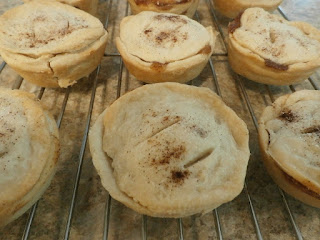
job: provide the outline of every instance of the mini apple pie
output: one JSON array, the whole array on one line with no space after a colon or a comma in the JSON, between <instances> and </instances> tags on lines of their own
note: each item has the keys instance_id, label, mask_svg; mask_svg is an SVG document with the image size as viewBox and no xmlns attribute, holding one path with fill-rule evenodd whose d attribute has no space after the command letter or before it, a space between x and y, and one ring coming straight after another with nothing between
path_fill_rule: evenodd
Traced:
<instances>
[{"instance_id":1,"label":"mini apple pie","mask_svg":"<svg viewBox=\"0 0 320 240\"><path fill-rule=\"evenodd\" d=\"M51 115L48 111L44 110L41 104L33 94L17 90L12 90L0 88L0 187L1 191L0 198L0 227L1 227L16 219L25 212L39 199L50 183L55 171L59 155L59 137L56 123Z\"/></svg>"},{"instance_id":2,"label":"mini apple pie","mask_svg":"<svg viewBox=\"0 0 320 240\"><path fill-rule=\"evenodd\" d=\"M124 18L121 22L120 27L120 35L116 40L117 47L129 72L134 75L137 79L148 83L161 82L186 82L193 79L201 73L213 51L216 37L211 26L206 28L197 22L185 16L167 13L141 12L140 14Z\"/></svg>"},{"instance_id":3,"label":"mini apple pie","mask_svg":"<svg viewBox=\"0 0 320 240\"><path fill-rule=\"evenodd\" d=\"M225 16L230 18L234 18L240 13L247 9L247 8L258 7L262 8L268 11L273 11L281 4L282 0L213 0L214 6L215 9Z\"/></svg>"},{"instance_id":4,"label":"mini apple pie","mask_svg":"<svg viewBox=\"0 0 320 240\"><path fill-rule=\"evenodd\" d=\"M89 138L90 149L94 164L101 178L103 186L108 190L111 196L139 213L157 217L182 217L198 213L206 213L222 204L232 200L242 191L250 153L248 146L248 131L246 125L218 96L208 89L176 83L158 83L146 85L127 93L117 100L100 115L90 131Z\"/></svg>"},{"instance_id":5,"label":"mini apple pie","mask_svg":"<svg viewBox=\"0 0 320 240\"><path fill-rule=\"evenodd\" d=\"M80 9L89 13L93 15L96 15L99 0L54 0L56 1L67 4ZM38 0L23 0L25 2L36 1ZM54 1L52 0L46 0L49 1Z\"/></svg>"},{"instance_id":6,"label":"mini apple pie","mask_svg":"<svg viewBox=\"0 0 320 240\"><path fill-rule=\"evenodd\" d=\"M24 78L30 82L45 87L67 87L74 84L76 81L92 72L99 64L103 56L107 40L107 33L100 21L96 18L85 12L65 4L54 1L47 1L40 0L27 3L9 10L0 17L0 54L5 61Z\"/></svg>"},{"instance_id":7,"label":"mini apple pie","mask_svg":"<svg viewBox=\"0 0 320 240\"><path fill-rule=\"evenodd\" d=\"M315 90L303 90L279 98L270 106L265 109L259 121L259 137L261 150L263 154L263 159L267 170L275 182L286 192L299 200L312 206L320 208L320 110L320 92Z\"/></svg>"},{"instance_id":8,"label":"mini apple pie","mask_svg":"<svg viewBox=\"0 0 320 240\"><path fill-rule=\"evenodd\" d=\"M131 8L133 14L137 14L143 11L165 12L170 13L185 15L191 18L192 18L194 14L197 9L199 2L199 0L127 0L130 4Z\"/></svg>"},{"instance_id":9,"label":"mini apple pie","mask_svg":"<svg viewBox=\"0 0 320 240\"><path fill-rule=\"evenodd\" d=\"M235 72L254 81L267 84L282 85L287 85L303 81L315 72L320 66L320 31L308 24L303 22L290 22L276 15L273 15L260 8L250 8L245 11L229 24L228 56L230 65Z\"/></svg>"}]
</instances>

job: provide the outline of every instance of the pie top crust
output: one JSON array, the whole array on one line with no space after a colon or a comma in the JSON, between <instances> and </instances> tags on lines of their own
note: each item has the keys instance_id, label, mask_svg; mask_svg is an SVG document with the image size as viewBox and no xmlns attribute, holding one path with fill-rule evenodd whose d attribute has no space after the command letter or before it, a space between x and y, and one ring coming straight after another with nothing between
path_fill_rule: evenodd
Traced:
<instances>
[{"instance_id":1,"label":"pie top crust","mask_svg":"<svg viewBox=\"0 0 320 240\"><path fill-rule=\"evenodd\" d=\"M113 197L139 212L153 216L164 217L178 217L185 216L200 212L204 213L236 197L242 190L249 156L248 141L248 133L245 123L213 93L208 89L200 88L174 83L163 83L144 86L126 94L112 104L99 118L91 130L90 135L90 148L95 166L102 180L103 185Z\"/></svg>"},{"instance_id":2,"label":"pie top crust","mask_svg":"<svg viewBox=\"0 0 320 240\"><path fill-rule=\"evenodd\" d=\"M82 50L101 38L105 33L103 26L99 20L84 12L67 5L61 4L54 1L33 1L11 9L4 13L0 18L0 48L10 52L29 56L34 58L38 58L44 55L53 55L73 52Z\"/></svg>"},{"instance_id":3,"label":"pie top crust","mask_svg":"<svg viewBox=\"0 0 320 240\"><path fill-rule=\"evenodd\" d=\"M46 180L50 172L54 172L55 167L58 157L59 148L58 139L58 129L51 115L47 112L43 110L41 105L33 94L28 93L16 90L9 90L0 88L0 190L0 206L0 225L16 211L23 207L30 198L27 194L34 189L38 189L37 185ZM26 200L21 202L22 198ZM5 215L6 219L3 219Z\"/></svg>"},{"instance_id":4,"label":"pie top crust","mask_svg":"<svg viewBox=\"0 0 320 240\"><path fill-rule=\"evenodd\" d=\"M251 54L255 54L264 59L270 63L274 63L280 66L288 67L288 66L301 63L310 63L320 65L320 31L306 23L296 22L290 22L278 16L269 13L260 8L251 8L244 11L239 20L240 22L237 28L232 29L230 35L229 33L230 38L243 48L248 50Z\"/></svg>"},{"instance_id":5,"label":"pie top crust","mask_svg":"<svg viewBox=\"0 0 320 240\"><path fill-rule=\"evenodd\" d=\"M130 16L126 18L121 22L120 31L120 40L125 47L127 52L132 55L139 58L143 61L148 62L158 62L163 64L186 59L197 54L207 46L209 47L208 53L211 53L211 48L212 36L209 31L197 22L185 16L172 14L162 14L146 11L134 16Z\"/></svg>"}]
</instances>

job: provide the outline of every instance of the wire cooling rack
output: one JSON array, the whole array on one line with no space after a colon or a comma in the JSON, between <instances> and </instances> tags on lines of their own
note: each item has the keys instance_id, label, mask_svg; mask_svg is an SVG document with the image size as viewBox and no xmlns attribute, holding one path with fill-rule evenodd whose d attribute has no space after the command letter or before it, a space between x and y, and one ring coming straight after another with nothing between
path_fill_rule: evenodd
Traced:
<instances>
[{"instance_id":1,"label":"wire cooling rack","mask_svg":"<svg viewBox=\"0 0 320 240\"><path fill-rule=\"evenodd\" d=\"M201 75L187 84L208 87L215 92L246 121L250 132L250 148L252 153L243 192L234 200L203 216L197 215L182 219L159 219L139 215L111 198L101 186L100 181L93 167L87 145L87 138L92 119L97 117L106 106L126 92L143 85L129 74L114 46L114 40L118 33L119 21L128 14L130 9L126 1L104 0L100 12L106 13L104 20L110 38L104 58L101 64L89 77L66 89L50 89L40 88L26 82L2 62L0 66L1 86L26 90L37 94L38 98L54 113L61 134L62 151L60 163L57 173L50 187L44 195L27 213L0 231L1 239L115 239L275 239L320 239L320 211L299 202L288 196L274 184L263 168L257 144L258 117L265 106L269 105L279 96L302 89L319 89L320 79L317 74L300 84L283 87L269 86L252 82L232 72L227 63L226 32L227 20L215 12L212 2L208 0L202 0L194 18L205 26L212 25L220 34L215 51ZM278 7L278 13L287 19L282 9Z\"/></svg>"}]
</instances>

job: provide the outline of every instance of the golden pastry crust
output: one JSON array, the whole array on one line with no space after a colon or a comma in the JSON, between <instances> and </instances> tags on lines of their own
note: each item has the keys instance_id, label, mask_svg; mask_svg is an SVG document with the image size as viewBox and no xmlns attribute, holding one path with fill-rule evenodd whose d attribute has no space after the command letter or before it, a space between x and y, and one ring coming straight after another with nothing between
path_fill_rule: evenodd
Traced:
<instances>
[{"instance_id":1,"label":"golden pastry crust","mask_svg":"<svg viewBox=\"0 0 320 240\"><path fill-rule=\"evenodd\" d=\"M303 22L289 22L280 17L269 13L260 8L251 8L246 10L243 14L238 16L234 21L229 24L228 53L229 62L233 70L239 74L251 80L261 83L279 85L288 85L303 81L315 72L320 66L320 31L308 24Z\"/></svg>"},{"instance_id":2,"label":"golden pastry crust","mask_svg":"<svg viewBox=\"0 0 320 240\"><path fill-rule=\"evenodd\" d=\"M74 7L78 8L95 16L97 13L98 4L98 0L51 0L51 1L58 1L59 2L70 5ZM25 2L36 1L38 0L23 0ZM48 0L45 1L50 1Z\"/></svg>"},{"instance_id":3,"label":"golden pastry crust","mask_svg":"<svg viewBox=\"0 0 320 240\"><path fill-rule=\"evenodd\" d=\"M107 33L99 20L89 14L68 5L53 1L44 1L40 0L27 3L9 10L0 17L0 54L5 61L25 79L40 86L47 87L67 87L74 84L79 79L91 73L97 66L100 62L103 56L107 39Z\"/></svg>"},{"instance_id":4,"label":"golden pastry crust","mask_svg":"<svg viewBox=\"0 0 320 240\"><path fill-rule=\"evenodd\" d=\"M191 80L201 73L213 51L216 37L211 27L205 28L201 25L185 16L167 13L165 14L150 12L143 12L137 15L124 18L120 25L120 35L116 40L117 47L129 72L134 75L137 79L148 83L161 82L186 82Z\"/></svg>"},{"instance_id":5,"label":"golden pastry crust","mask_svg":"<svg viewBox=\"0 0 320 240\"><path fill-rule=\"evenodd\" d=\"M240 193L243 187L249 155L248 140L248 131L244 122L215 94L211 90L175 83L157 83L159 84L146 85L124 95L116 101L101 114L89 133L89 141L93 162L101 178L103 186L108 190L112 197L138 212L142 214L158 217L182 217L198 213L206 213L224 203L232 200Z\"/></svg>"},{"instance_id":6,"label":"golden pastry crust","mask_svg":"<svg viewBox=\"0 0 320 240\"><path fill-rule=\"evenodd\" d=\"M199 0L128 0L129 3L133 14L137 14L143 11L150 11L162 13L172 13L176 14L185 15L191 18L192 18L196 11L199 3Z\"/></svg>"},{"instance_id":7,"label":"golden pastry crust","mask_svg":"<svg viewBox=\"0 0 320 240\"><path fill-rule=\"evenodd\" d=\"M279 98L270 106L265 109L259 121L259 142L265 165L267 170L275 182L286 192L301 201L312 206L320 208L320 149L319 145L320 137L320 116L319 112L320 102L320 92L313 90L303 90Z\"/></svg>"},{"instance_id":8,"label":"golden pastry crust","mask_svg":"<svg viewBox=\"0 0 320 240\"><path fill-rule=\"evenodd\" d=\"M273 11L281 4L282 0L230 0L227 1L223 0L213 0L214 6L215 9L225 16L229 17L230 18L235 18L239 14L245 10L249 8L255 7L259 7L264 9L268 11Z\"/></svg>"},{"instance_id":9,"label":"golden pastry crust","mask_svg":"<svg viewBox=\"0 0 320 240\"><path fill-rule=\"evenodd\" d=\"M17 90L0 89L0 120L1 124L0 129L0 186L1 190L0 199L0 227L5 225L14 220L21 215L39 199L48 186L54 174L59 155L59 138L57 126L51 114L43 109L40 103L33 94Z\"/></svg>"}]
</instances>

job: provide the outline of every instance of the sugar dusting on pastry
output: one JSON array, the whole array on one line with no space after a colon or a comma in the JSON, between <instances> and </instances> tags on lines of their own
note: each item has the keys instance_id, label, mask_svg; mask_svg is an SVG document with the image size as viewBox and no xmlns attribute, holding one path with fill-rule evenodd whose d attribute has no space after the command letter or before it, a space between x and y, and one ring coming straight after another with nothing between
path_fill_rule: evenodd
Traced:
<instances>
[{"instance_id":1,"label":"sugar dusting on pastry","mask_svg":"<svg viewBox=\"0 0 320 240\"><path fill-rule=\"evenodd\" d=\"M303 90L305 91L299 91L283 98L281 105L276 101L275 110L275 117L265 122L266 129L269 133L270 143L267 150L270 155L280 164L282 168L287 169L290 175L289 169L293 168L302 173L312 181L316 183L320 187L320 119L320 115L319 111L320 105L320 95L315 91ZM290 161L287 161L287 154L291 154Z\"/></svg>"},{"instance_id":2,"label":"sugar dusting on pastry","mask_svg":"<svg viewBox=\"0 0 320 240\"><path fill-rule=\"evenodd\" d=\"M0 181L0 188L5 187L8 183L14 179L18 182L20 178L23 178L25 173L24 170L32 159L30 159L30 150L29 144L30 142L27 125L28 125L27 120L20 102L15 99L9 99L8 96L2 94L0 97L0 166L0 170L1 174Z\"/></svg>"},{"instance_id":3,"label":"sugar dusting on pastry","mask_svg":"<svg viewBox=\"0 0 320 240\"><path fill-rule=\"evenodd\" d=\"M207 29L198 23L184 16L171 14L160 14L152 12L144 12L134 16L128 17L121 23L120 34L120 39L125 46L127 51L132 55L137 57L146 62L151 62L168 63L188 58L196 54L210 44L210 39L211 37ZM206 53L210 51L206 48Z\"/></svg>"},{"instance_id":4,"label":"sugar dusting on pastry","mask_svg":"<svg viewBox=\"0 0 320 240\"><path fill-rule=\"evenodd\" d=\"M140 213L163 217L180 217L199 212L206 212L235 197L241 191L249 155L248 142L248 133L244 123L228 108L222 103L221 99L208 89L195 87L174 83L162 83L144 86L124 95L113 103L101 116L90 132L89 141L94 163L100 174L103 184L112 196ZM235 132L231 126L236 123L237 127ZM107 156L108 161L103 160Z\"/></svg>"},{"instance_id":5,"label":"sugar dusting on pastry","mask_svg":"<svg viewBox=\"0 0 320 240\"><path fill-rule=\"evenodd\" d=\"M246 10L241 17L241 26L237 26L236 30L233 27L233 38L240 44L268 61L266 64L271 67L277 68L280 70L286 70L288 65L300 62L305 62L312 61L320 58L320 42L311 38L304 32L280 17L269 13L259 8L252 8Z\"/></svg>"}]
</instances>

